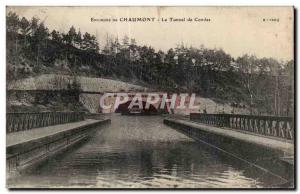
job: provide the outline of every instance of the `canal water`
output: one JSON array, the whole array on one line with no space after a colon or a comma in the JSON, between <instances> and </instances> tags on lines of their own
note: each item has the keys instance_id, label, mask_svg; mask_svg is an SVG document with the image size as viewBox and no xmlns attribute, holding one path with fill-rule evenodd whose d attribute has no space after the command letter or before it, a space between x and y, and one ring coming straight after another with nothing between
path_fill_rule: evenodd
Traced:
<instances>
[{"instance_id":1,"label":"canal water","mask_svg":"<svg viewBox=\"0 0 300 194\"><path fill-rule=\"evenodd\" d=\"M113 115L111 124L96 131L92 138L87 142L73 148L72 149L49 160L39 167L31 171L17 177L11 184L20 187L57 187L112 188L241 188L272 187L281 184L281 180L274 176L257 168L199 143L163 124L163 118L158 116L129 116Z\"/></svg>"}]
</instances>

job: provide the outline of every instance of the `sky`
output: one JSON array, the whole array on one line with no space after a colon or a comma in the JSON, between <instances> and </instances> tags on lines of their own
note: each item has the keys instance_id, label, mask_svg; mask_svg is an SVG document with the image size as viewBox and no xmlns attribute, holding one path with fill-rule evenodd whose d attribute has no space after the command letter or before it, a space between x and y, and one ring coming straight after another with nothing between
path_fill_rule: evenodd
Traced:
<instances>
[{"instance_id":1,"label":"sky","mask_svg":"<svg viewBox=\"0 0 300 194\"><path fill-rule=\"evenodd\" d=\"M8 6L6 11L14 11L20 16L29 19L34 16L40 18L51 31L54 29L66 33L72 25L83 33L88 32L95 35L99 41L102 48L108 35L122 39L125 35L136 39L137 44L151 46L157 50L167 51L169 48L173 48L182 43L186 46L190 46L199 47L203 45L208 48L221 48L227 53L236 58L245 54L251 55L255 55L260 58L265 57L270 57L280 60L290 60L294 58L293 54L294 46L294 22L293 7L12 7ZM142 22L129 22L119 21L124 18L154 18L154 21ZM170 21L170 18L182 19L185 18L185 21ZM195 21L196 18L208 19L211 21ZM96 21L92 22L91 18L99 20L103 19L112 21ZM167 21L161 21L161 17L167 19ZM193 21L186 21L189 17ZM112 19L118 20L113 22Z\"/></svg>"}]
</instances>

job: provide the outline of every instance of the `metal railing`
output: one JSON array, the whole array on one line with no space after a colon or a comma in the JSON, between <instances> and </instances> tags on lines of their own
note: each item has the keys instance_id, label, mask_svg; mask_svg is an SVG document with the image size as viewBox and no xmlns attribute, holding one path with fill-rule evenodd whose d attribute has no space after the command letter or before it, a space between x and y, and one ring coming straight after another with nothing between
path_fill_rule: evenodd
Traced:
<instances>
[{"instance_id":1,"label":"metal railing","mask_svg":"<svg viewBox=\"0 0 300 194\"><path fill-rule=\"evenodd\" d=\"M263 135L277 137L292 140L294 139L294 121L292 117L288 117L266 116L242 115L234 114L214 114L194 113L190 113L190 120L202 123L219 127L223 127L230 128L247 131Z\"/></svg>"},{"instance_id":2,"label":"metal railing","mask_svg":"<svg viewBox=\"0 0 300 194\"><path fill-rule=\"evenodd\" d=\"M22 131L31 129L36 128L43 127L60 124L79 121L84 120L84 112L38 112L36 113L7 113L6 116L6 129L7 133Z\"/></svg>"}]
</instances>

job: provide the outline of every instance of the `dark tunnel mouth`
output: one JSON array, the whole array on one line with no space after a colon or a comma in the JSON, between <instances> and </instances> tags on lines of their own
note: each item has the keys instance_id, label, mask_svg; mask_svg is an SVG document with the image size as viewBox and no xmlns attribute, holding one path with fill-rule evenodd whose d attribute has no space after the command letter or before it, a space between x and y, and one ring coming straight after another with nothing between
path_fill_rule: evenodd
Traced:
<instances>
[{"instance_id":1,"label":"dark tunnel mouth","mask_svg":"<svg viewBox=\"0 0 300 194\"><path fill-rule=\"evenodd\" d=\"M143 107L143 109L139 109L138 106L133 106L132 109L130 109L128 108L130 104L133 101L129 100L131 101L128 101L119 105L115 111L115 113L128 114L136 113L144 115L156 115L160 113L162 113L166 111L166 109L162 109L156 108L151 104L150 104L149 108L146 109L145 106L146 106L146 102L144 101L142 101Z\"/></svg>"}]
</instances>

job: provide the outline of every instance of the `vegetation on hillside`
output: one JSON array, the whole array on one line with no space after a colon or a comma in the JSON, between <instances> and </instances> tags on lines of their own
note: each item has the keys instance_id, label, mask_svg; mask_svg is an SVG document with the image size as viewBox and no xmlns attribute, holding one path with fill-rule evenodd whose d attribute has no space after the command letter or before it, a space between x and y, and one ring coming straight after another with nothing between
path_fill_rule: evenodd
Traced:
<instances>
[{"instance_id":1,"label":"vegetation on hillside","mask_svg":"<svg viewBox=\"0 0 300 194\"><path fill-rule=\"evenodd\" d=\"M235 59L221 49L210 49L203 46L198 48L185 46L181 44L174 48L170 48L167 52L157 51L150 46L138 45L134 39L129 39L126 35L122 40L108 36L105 43L99 43L94 35L77 31L75 27L71 26L69 31L65 33L54 30L50 32L48 28L39 19L34 17L29 20L24 17L19 17L16 13L10 12L7 15L7 80L16 79L47 73L83 75L98 77L108 77L137 82L165 91L188 92L194 92L201 96L210 98L224 102L228 102L235 106L247 106L252 111L256 110L255 114L289 115L293 114L294 79L293 75L294 61L280 62L271 58L261 58L245 55Z\"/></svg>"}]
</instances>

